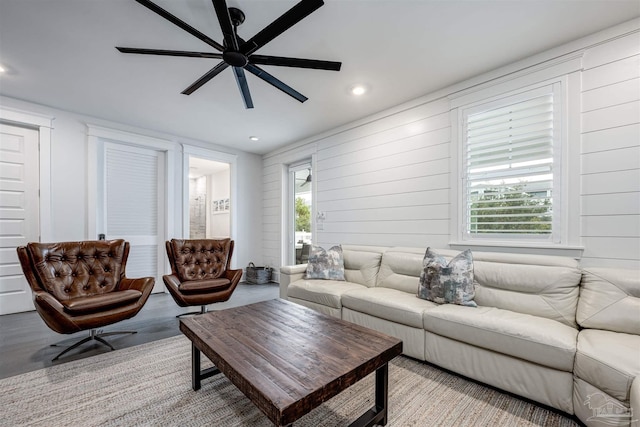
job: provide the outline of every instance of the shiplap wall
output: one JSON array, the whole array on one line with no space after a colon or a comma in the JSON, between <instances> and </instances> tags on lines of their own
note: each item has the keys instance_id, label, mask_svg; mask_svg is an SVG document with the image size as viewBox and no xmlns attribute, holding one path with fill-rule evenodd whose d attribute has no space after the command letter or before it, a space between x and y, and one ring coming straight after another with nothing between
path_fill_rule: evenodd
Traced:
<instances>
[{"instance_id":1,"label":"shiplap wall","mask_svg":"<svg viewBox=\"0 0 640 427\"><path fill-rule=\"evenodd\" d=\"M616 267L633 266L638 268L640 257L640 35L636 33L587 50L584 55L582 79L581 192L581 229L582 243L585 248L582 259L582 265L589 266L599 265Z\"/></svg>"},{"instance_id":2,"label":"shiplap wall","mask_svg":"<svg viewBox=\"0 0 640 427\"><path fill-rule=\"evenodd\" d=\"M430 102L408 104L327 133L321 137L289 146L264 156L263 229L263 253L266 263L273 266L285 265L282 237L286 230L284 215L286 204L286 167L293 162L314 157L315 212L325 212L326 218L315 237L315 243L326 247L337 243L390 246L447 247L455 237L451 235L451 154L452 148L450 106L444 95ZM581 115L580 149L581 205L567 208L580 210L582 255L582 265L640 268L640 35L636 21L635 32L584 50L581 99L568 101L582 107L572 113Z\"/></svg>"}]
</instances>

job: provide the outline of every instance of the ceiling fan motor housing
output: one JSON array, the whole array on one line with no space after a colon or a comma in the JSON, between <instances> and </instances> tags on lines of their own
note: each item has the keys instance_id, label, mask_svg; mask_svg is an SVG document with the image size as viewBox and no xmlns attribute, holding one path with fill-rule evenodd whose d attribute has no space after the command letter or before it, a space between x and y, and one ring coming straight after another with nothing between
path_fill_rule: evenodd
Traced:
<instances>
[{"instance_id":1,"label":"ceiling fan motor housing","mask_svg":"<svg viewBox=\"0 0 640 427\"><path fill-rule=\"evenodd\" d=\"M239 52L230 50L226 50L222 55L223 61L232 66L237 67L245 67L248 63L248 57L243 54Z\"/></svg>"}]
</instances>

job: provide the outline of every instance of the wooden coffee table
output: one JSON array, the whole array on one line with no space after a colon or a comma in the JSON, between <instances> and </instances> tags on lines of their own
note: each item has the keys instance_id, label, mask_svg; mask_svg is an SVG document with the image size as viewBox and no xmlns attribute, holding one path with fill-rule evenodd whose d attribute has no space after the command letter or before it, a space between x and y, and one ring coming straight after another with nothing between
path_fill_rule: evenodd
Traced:
<instances>
[{"instance_id":1,"label":"wooden coffee table","mask_svg":"<svg viewBox=\"0 0 640 427\"><path fill-rule=\"evenodd\" d=\"M180 320L180 329L192 342L192 386L195 391L200 388L201 380L221 372L239 389L277 426L289 425L302 416L363 378L375 371L375 405L350 426L386 425L388 396L388 362L402 352L402 341L372 330L322 314L297 304L277 299L204 314ZM215 367L201 371L201 351L213 362Z\"/></svg>"}]
</instances>

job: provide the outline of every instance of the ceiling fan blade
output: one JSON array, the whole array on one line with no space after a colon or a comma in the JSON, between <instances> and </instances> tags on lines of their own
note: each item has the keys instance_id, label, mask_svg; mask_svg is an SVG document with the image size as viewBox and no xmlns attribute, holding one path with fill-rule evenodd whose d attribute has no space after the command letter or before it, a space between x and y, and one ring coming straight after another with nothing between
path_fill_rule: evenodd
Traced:
<instances>
[{"instance_id":1,"label":"ceiling fan blade","mask_svg":"<svg viewBox=\"0 0 640 427\"><path fill-rule=\"evenodd\" d=\"M223 34L226 45L228 47L235 51L239 50L238 49L238 42L236 38L226 2L225 0L212 0L213 5Z\"/></svg>"},{"instance_id":2,"label":"ceiling fan blade","mask_svg":"<svg viewBox=\"0 0 640 427\"><path fill-rule=\"evenodd\" d=\"M223 46L183 21L149 0L134 0L136 1L174 24L184 30L206 43L220 51L225 51Z\"/></svg>"},{"instance_id":3,"label":"ceiling fan blade","mask_svg":"<svg viewBox=\"0 0 640 427\"><path fill-rule=\"evenodd\" d=\"M218 59L222 59L222 54L218 53L202 52L179 51L173 50L151 49L141 48L116 47L120 52L125 53L156 55L168 56L187 57L210 58Z\"/></svg>"},{"instance_id":4,"label":"ceiling fan blade","mask_svg":"<svg viewBox=\"0 0 640 427\"><path fill-rule=\"evenodd\" d=\"M260 68L256 66L251 64L246 64L245 69L263 80L287 94L301 102L305 102L308 98L298 92L275 77Z\"/></svg>"},{"instance_id":5,"label":"ceiling fan blade","mask_svg":"<svg viewBox=\"0 0 640 427\"><path fill-rule=\"evenodd\" d=\"M245 108L249 109L254 108L247 81L243 68L239 67L233 67L235 76L237 83L242 95L245 106Z\"/></svg>"},{"instance_id":6,"label":"ceiling fan blade","mask_svg":"<svg viewBox=\"0 0 640 427\"><path fill-rule=\"evenodd\" d=\"M216 66L206 73L191 85L180 93L187 95L189 95L198 89L229 66L226 62L219 62Z\"/></svg>"},{"instance_id":7,"label":"ceiling fan blade","mask_svg":"<svg viewBox=\"0 0 640 427\"><path fill-rule=\"evenodd\" d=\"M302 0L262 30L255 35L241 46L240 50L243 54L248 55L254 52L312 13L324 4L323 0Z\"/></svg>"},{"instance_id":8,"label":"ceiling fan blade","mask_svg":"<svg viewBox=\"0 0 640 427\"><path fill-rule=\"evenodd\" d=\"M319 60L315 60L296 58L281 57L275 56L255 55L251 55L248 62L252 64L263 65L283 66L290 67L305 68L325 70L339 71L341 67L342 63L338 62Z\"/></svg>"}]
</instances>

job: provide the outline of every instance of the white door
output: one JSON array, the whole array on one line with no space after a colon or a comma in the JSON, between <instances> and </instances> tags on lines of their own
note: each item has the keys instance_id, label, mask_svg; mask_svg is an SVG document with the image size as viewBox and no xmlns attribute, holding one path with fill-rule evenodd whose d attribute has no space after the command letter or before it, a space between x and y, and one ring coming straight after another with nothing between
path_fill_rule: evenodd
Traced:
<instances>
[{"instance_id":1,"label":"white door","mask_svg":"<svg viewBox=\"0 0 640 427\"><path fill-rule=\"evenodd\" d=\"M31 291L22 271L17 255L16 248L30 242L39 241L39 172L38 131L4 124L0 124L0 315L33 310Z\"/></svg>"},{"instance_id":2,"label":"white door","mask_svg":"<svg viewBox=\"0 0 640 427\"><path fill-rule=\"evenodd\" d=\"M130 251L125 274L130 278L153 277L157 280L153 292L160 292L164 290L162 279L165 267L165 215L164 208L165 188L164 181L165 167L164 152L141 147L134 147L119 143L107 142L105 146L103 181L100 185L103 191L103 214L101 232L109 239L123 238L130 243Z\"/></svg>"}]
</instances>

